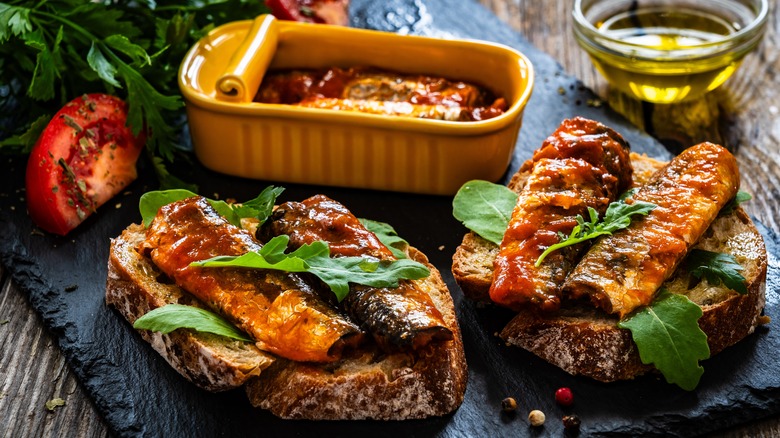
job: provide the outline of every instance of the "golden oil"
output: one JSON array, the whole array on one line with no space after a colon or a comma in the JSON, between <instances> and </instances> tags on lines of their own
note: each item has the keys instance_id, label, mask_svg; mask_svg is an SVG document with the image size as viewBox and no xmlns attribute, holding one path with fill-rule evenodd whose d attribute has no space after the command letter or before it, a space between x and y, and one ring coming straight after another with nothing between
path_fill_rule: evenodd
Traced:
<instances>
[{"instance_id":1,"label":"golden oil","mask_svg":"<svg viewBox=\"0 0 780 438\"><path fill-rule=\"evenodd\" d=\"M683 7L667 2L613 0L610 7L595 8L587 18L594 28L595 32L577 32L578 41L589 53L595 65L611 85L642 100L658 103L671 103L698 97L722 84L735 71L745 54L757 44L758 39L747 45L740 43L738 36L747 32L739 32L754 21L757 13L741 3L718 0L710 0L700 3L701 7Z\"/></svg>"}]
</instances>

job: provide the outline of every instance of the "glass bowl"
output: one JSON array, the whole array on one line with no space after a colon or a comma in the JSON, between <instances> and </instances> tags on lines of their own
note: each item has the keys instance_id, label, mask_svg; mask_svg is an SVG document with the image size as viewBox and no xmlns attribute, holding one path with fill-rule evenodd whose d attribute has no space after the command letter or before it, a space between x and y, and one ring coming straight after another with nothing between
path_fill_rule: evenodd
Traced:
<instances>
[{"instance_id":1,"label":"glass bowl","mask_svg":"<svg viewBox=\"0 0 780 438\"><path fill-rule=\"evenodd\" d=\"M736 70L744 56L756 47L765 32L768 15L768 0L576 0L573 12L575 39L587 51L596 67L612 86L641 100L657 103L674 103L699 97L721 85Z\"/></svg>"}]
</instances>

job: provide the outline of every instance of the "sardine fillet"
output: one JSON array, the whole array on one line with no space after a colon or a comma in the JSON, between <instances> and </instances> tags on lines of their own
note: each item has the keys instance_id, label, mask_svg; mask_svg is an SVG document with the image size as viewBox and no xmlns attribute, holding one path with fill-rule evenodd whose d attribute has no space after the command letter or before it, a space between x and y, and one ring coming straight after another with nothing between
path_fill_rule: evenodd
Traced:
<instances>
[{"instance_id":1,"label":"sardine fillet","mask_svg":"<svg viewBox=\"0 0 780 438\"><path fill-rule=\"evenodd\" d=\"M249 233L232 225L212 208L203 197L185 199L162 207L149 228L143 247L157 267L179 285L245 331L257 342L258 348L295 361L328 362L337 360L344 348L356 345L363 335L360 329L317 295L309 286L296 275L275 271L234 268L206 268L189 266L192 262L204 260L216 256L235 256L262 248Z\"/></svg>"},{"instance_id":2,"label":"sardine fillet","mask_svg":"<svg viewBox=\"0 0 780 438\"><path fill-rule=\"evenodd\" d=\"M628 228L604 237L594 244L567 279L563 291L573 298L588 297L607 312L624 316L640 306L648 305L663 282L669 278L688 251L699 239L716 217L723 206L736 195L740 184L740 178L736 160L732 154L723 147L709 143L702 143L684 151L658 172L633 196L633 200L649 202L658 206L645 217L634 221Z\"/></svg>"},{"instance_id":3,"label":"sardine fillet","mask_svg":"<svg viewBox=\"0 0 780 438\"><path fill-rule=\"evenodd\" d=\"M569 235L576 224L576 215L588 218L588 207L593 208L601 215L610 203L632 183L632 173L628 145L621 136L600 123L582 118L577 118L564 121L520 171L529 170L530 174L520 193L508 227L494 262L494 272L489 294L493 302L514 309L530 305L549 312L559 308L563 283L585 245L575 245L552 253L536 268L535 263L543 251L560 240L560 234Z\"/></svg>"},{"instance_id":4,"label":"sardine fillet","mask_svg":"<svg viewBox=\"0 0 780 438\"><path fill-rule=\"evenodd\" d=\"M453 335L428 294L414 281L401 280L398 288L379 288L350 284L350 291L342 303L347 314L365 330L369 332L382 348L389 351L421 348L433 341L451 340ZM323 195L317 195L300 202L288 202L278 207L272 216L259 230L261 241L283 233L290 236L290 244L293 248L319 240L329 243L332 256L367 256L382 260L396 260L391 252L343 205Z\"/></svg>"}]
</instances>

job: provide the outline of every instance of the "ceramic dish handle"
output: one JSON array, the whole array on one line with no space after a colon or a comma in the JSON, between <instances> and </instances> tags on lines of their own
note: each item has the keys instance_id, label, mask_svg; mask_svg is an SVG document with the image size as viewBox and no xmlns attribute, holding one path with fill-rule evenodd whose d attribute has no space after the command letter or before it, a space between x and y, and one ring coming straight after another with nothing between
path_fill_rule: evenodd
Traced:
<instances>
[{"instance_id":1,"label":"ceramic dish handle","mask_svg":"<svg viewBox=\"0 0 780 438\"><path fill-rule=\"evenodd\" d=\"M260 15L254 21L245 38L230 59L224 72L217 80L216 92L219 100L234 102L250 102L259 87L263 76L275 52L278 41L278 26L275 18L271 15Z\"/></svg>"}]
</instances>

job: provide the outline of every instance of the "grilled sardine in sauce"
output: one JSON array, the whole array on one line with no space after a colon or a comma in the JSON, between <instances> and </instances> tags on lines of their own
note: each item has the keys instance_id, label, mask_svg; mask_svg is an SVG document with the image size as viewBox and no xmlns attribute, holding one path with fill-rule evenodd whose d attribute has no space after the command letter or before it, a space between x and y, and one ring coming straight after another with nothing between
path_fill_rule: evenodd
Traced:
<instances>
[{"instance_id":1,"label":"grilled sardine in sauce","mask_svg":"<svg viewBox=\"0 0 780 438\"><path fill-rule=\"evenodd\" d=\"M559 309L563 282L577 260L585 244L574 245L551 253L538 268L533 265L544 250L560 241L559 233L569 235L576 224L575 216L589 217L587 208L592 207L602 215L610 203L632 184L632 172L628 145L620 135L600 123L582 118L575 118L564 121L523 166L531 173L519 196L494 264L494 274L490 292L491 301L515 310L529 304L545 311Z\"/></svg>"},{"instance_id":2,"label":"grilled sardine in sauce","mask_svg":"<svg viewBox=\"0 0 780 438\"><path fill-rule=\"evenodd\" d=\"M509 109L505 98L496 98L486 89L469 83L431 76L402 74L361 67L343 69L335 67L329 69L280 71L267 73L254 99L256 102L294 105L312 108L359 112L391 116L420 118L455 121L478 121L497 117Z\"/></svg>"},{"instance_id":3,"label":"grilled sardine in sauce","mask_svg":"<svg viewBox=\"0 0 780 438\"><path fill-rule=\"evenodd\" d=\"M414 282L402 280L398 288L377 288L350 284L350 291L342 303L347 314L365 330L369 332L383 349L390 351L401 349L418 349L433 341L449 340L454 337L443 320L442 316L425 291L420 289ZM320 240L329 243L332 256L368 256L383 260L396 260L391 252L343 205L323 195L317 195L301 202L290 202L280 205L274 213L258 231L258 238L265 241L277 235L286 234L290 236L290 245L294 248Z\"/></svg>"},{"instance_id":4,"label":"grilled sardine in sauce","mask_svg":"<svg viewBox=\"0 0 780 438\"><path fill-rule=\"evenodd\" d=\"M736 195L740 184L740 178L736 160L732 154L723 147L703 142L684 151L658 172L633 196L633 200L650 202L658 206L645 217L634 221L628 228L603 237L593 245L567 279L564 292L573 298L588 297L607 312L618 314L622 317L638 307L650 304L658 288L673 272L692 246L697 242L726 203Z\"/></svg>"},{"instance_id":5,"label":"grilled sardine in sauce","mask_svg":"<svg viewBox=\"0 0 780 438\"><path fill-rule=\"evenodd\" d=\"M141 248L163 272L179 285L245 331L257 342L258 348L294 361L327 362L338 360L344 348L356 346L363 337L361 330L329 304L323 301L311 287L297 275L277 271L234 268L207 268L189 266L193 262L224 255L238 256L261 248L249 232L234 226L216 212L204 198L198 197L175 202L161 208L148 230L146 240Z\"/></svg>"}]
</instances>

